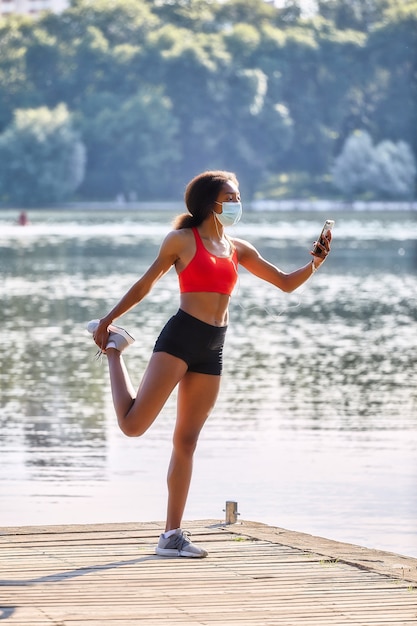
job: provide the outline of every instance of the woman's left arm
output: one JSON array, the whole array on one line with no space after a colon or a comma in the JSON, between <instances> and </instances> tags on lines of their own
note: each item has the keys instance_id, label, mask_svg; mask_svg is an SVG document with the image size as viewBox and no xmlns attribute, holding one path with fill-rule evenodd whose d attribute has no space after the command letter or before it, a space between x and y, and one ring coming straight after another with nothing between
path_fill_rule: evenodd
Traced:
<instances>
[{"instance_id":1,"label":"woman's left arm","mask_svg":"<svg viewBox=\"0 0 417 626\"><path fill-rule=\"evenodd\" d=\"M284 272L263 258L253 245L243 240L233 239L237 250L239 263L252 274L276 286L285 292L292 292L308 280L315 271L317 270L327 257L330 251L331 234L329 230L323 240L323 245L320 244L322 256L315 255L311 252L313 259L307 265L288 273Z\"/></svg>"}]
</instances>

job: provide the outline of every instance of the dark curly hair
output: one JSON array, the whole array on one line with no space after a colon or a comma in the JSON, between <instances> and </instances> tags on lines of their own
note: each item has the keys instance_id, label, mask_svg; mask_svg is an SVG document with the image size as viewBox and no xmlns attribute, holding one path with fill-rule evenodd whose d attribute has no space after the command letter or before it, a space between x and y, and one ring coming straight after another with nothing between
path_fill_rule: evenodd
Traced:
<instances>
[{"instance_id":1,"label":"dark curly hair","mask_svg":"<svg viewBox=\"0 0 417 626\"><path fill-rule=\"evenodd\" d=\"M174 220L174 228L179 229L197 227L206 219L213 209L214 203L223 185L230 181L234 183L238 186L238 181L235 174L231 172L219 170L210 170L199 174L192 179L187 185L184 198L188 213L181 214Z\"/></svg>"}]
</instances>

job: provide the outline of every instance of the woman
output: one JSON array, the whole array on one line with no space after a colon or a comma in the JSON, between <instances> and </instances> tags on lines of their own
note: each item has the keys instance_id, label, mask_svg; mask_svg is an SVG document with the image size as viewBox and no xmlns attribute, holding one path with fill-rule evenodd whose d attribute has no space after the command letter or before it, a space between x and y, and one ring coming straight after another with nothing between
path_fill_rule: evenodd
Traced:
<instances>
[{"instance_id":1,"label":"woman","mask_svg":"<svg viewBox=\"0 0 417 626\"><path fill-rule=\"evenodd\" d=\"M173 438L173 449L168 471L168 500L165 532L160 537L155 553L164 556L205 557L207 552L194 544L180 528L191 479L193 455L200 432L217 399L222 367L222 350L228 322L228 304L238 273L237 268L239 263L253 274L286 292L290 292L302 285L323 262L330 250L331 235L329 231L310 263L290 273L285 273L264 259L251 244L243 240L229 238L224 231L224 227L238 222L242 212L238 182L234 173L222 171L209 171L196 176L186 187L185 202L189 213L179 216L175 223L175 229L166 236L155 261L106 316L89 323L88 328L100 350L107 354L113 401L119 426L127 436L140 436L151 426L174 388L178 385L177 414ZM176 315L169 320L157 340L153 352L137 393L131 383L120 352L134 340L127 332L111 323L140 302L173 264L178 275L180 291L180 308Z\"/></svg>"}]
</instances>

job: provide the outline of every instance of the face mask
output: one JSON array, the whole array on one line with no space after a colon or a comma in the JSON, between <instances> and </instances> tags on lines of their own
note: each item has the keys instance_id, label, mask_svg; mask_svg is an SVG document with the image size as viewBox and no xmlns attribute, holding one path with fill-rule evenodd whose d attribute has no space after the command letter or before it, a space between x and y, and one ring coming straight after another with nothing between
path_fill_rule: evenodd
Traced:
<instances>
[{"instance_id":1,"label":"face mask","mask_svg":"<svg viewBox=\"0 0 417 626\"><path fill-rule=\"evenodd\" d=\"M242 206L241 202L225 202L221 203L216 201L217 204L221 204L222 208L222 213L219 214L214 212L215 216L223 226L230 226L236 224L240 220L242 213Z\"/></svg>"}]
</instances>

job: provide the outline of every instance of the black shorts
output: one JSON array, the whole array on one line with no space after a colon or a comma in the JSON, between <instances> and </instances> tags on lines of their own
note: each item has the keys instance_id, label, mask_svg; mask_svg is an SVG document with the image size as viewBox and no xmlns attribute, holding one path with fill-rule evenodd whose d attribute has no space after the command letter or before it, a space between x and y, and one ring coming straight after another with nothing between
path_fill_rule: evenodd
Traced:
<instances>
[{"instance_id":1,"label":"black shorts","mask_svg":"<svg viewBox=\"0 0 417 626\"><path fill-rule=\"evenodd\" d=\"M154 347L154 352L166 352L181 359L187 363L188 371L205 374L216 375L221 375L222 369L222 360L223 348L227 326L219 327L208 324L179 309L175 316L170 318L158 337Z\"/></svg>"}]
</instances>

